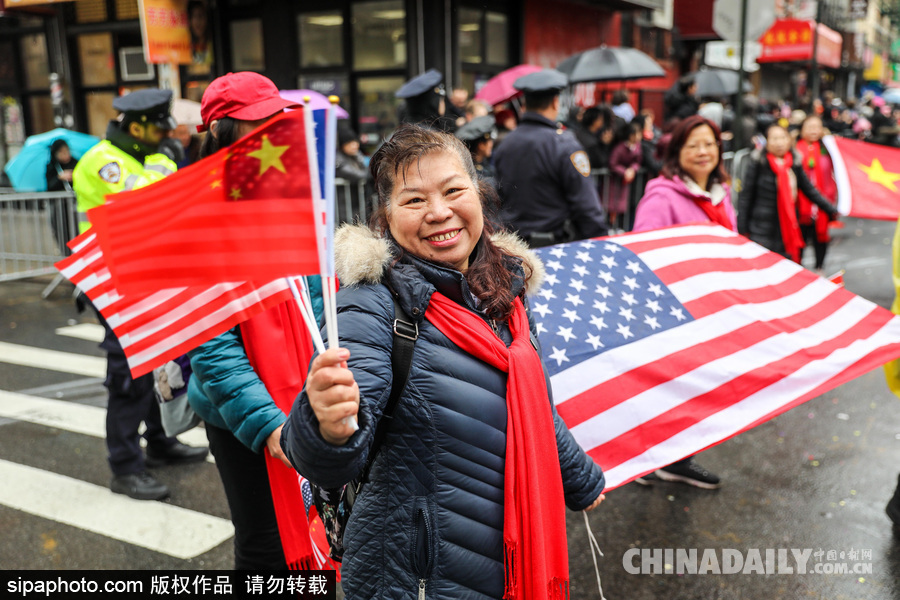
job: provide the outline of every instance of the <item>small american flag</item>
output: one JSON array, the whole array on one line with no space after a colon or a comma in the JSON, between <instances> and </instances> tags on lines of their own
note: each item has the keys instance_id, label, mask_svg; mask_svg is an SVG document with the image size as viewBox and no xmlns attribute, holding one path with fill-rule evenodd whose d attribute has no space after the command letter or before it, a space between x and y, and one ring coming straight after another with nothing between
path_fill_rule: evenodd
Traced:
<instances>
[{"instance_id":1,"label":"small american flag","mask_svg":"<svg viewBox=\"0 0 900 600\"><path fill-rule=\"evenodd\" d=\"M582 241L537 250L549 273L541 290L530 299L557 408L578 442L605 471L609 489L725 440L856 377L900 355L900 317L717 225L687 225L603 239Z\"/></svg>"},{"instance_id":2,"label":"small american flag","mask_svg":"<svg viewBox=\"0 0 900 600\"><path fill-rule=\"evenodd\" d=\"M303 475L298 475L299 483L303 499L305 512L309 525L309 532L315 563L315 569L326 569L338 571L338 581L340 581L340 564L332 560L329 556L330 548L326 537L325 530L317 511L310 482Z\"/></svg>"},{"instance_id":3,"label":"small american flag","mask_svg":"<svg viewBox=\"0 0 900 600\"><path fill-rule=\"evenodd\" d=\"M134 376L142 375L196 347L255 315L292 298L287 281L282 278L266 284L242 282L162 289L150 294L121 295L114 287L95 233L89 230L68 243L74 252L56 265L59 271L88 296L118 337Z\"/></svg>"}]
</instances>

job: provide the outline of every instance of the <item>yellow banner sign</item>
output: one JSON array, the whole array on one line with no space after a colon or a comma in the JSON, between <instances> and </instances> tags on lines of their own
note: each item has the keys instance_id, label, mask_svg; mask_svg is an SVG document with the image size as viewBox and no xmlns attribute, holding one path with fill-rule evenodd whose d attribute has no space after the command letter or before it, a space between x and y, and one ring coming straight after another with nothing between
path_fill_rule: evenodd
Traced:
<instances>
[{"instance_id":1,"label":"yellow banner sign","mask_svg":"<svg viewBox=\"0 0 900 600\"><path fill-rule=\"evenodd\" d=\"M140 18L145 55L149 63L164 63L189 64L192 60L190 33L188 27L187 0L140 0Z\"/></svg>"}]
</instances>

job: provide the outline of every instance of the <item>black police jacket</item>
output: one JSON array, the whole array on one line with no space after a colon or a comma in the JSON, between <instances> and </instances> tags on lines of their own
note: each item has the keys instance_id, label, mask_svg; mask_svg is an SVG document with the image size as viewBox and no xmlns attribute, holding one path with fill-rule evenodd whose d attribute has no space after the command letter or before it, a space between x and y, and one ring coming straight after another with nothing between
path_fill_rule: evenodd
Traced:
<instances>
[{"instance_id":1,"label":"black police jacket","mask_svg":"<svg viewBox=\"0 0 900 600\"><path fill-rule=\"evenodd\" d=\"M526 112L515 131L509 133L493 155L501 201L501 220L510 228L526 238L533 233L555 233L563 231L567 222L573 227L577 240L606 235L608 230L595 183L590 174L591 166L585 151L572 133L561 128L554 122L536 113Z\"/></svg>"}]
</instances>

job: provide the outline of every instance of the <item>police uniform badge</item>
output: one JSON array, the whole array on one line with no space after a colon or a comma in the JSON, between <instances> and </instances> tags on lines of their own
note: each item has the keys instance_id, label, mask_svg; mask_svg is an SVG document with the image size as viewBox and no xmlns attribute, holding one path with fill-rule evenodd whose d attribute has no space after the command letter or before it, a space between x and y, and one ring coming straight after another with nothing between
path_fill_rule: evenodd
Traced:
<instances>
[{"instance_id":1,"label":"police uniform badge","mask_svg":"<svg viewBox=\"0 0 900 600\"><path fill-rule=\"evenodd\" d=\"M121 166L115 161L106 164L99 169L98 174L102 180L114 184L119 182L121 177Z\"/></svg>"},{"instance_id":2,"label":"police uniform badge","mask_svg":"<svg viewBox=\"0 0 900 600\"><path fill-rule=\"evenodd\" d=\"M585 151L580 150L570 154L570 159L575 168L582 176L586 177L590 176L591 168L589 159Z\"/></svg>"}]
</instances>

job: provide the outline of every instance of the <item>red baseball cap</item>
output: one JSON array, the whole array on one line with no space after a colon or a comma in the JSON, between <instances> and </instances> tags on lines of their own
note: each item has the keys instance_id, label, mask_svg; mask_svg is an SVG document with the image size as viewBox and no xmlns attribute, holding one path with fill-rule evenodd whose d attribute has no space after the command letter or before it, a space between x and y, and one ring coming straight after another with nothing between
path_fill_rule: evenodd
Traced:
<instances>
[{"instance_id":1,"label":"red baseball cap","mask_svg":"<svg viewBox=\"0 0 900 600\"><path fill-rule=\"evenodd\" d=\"M248 121L263 119L273 115L287 108L297 108L299 104L281 97L275 84L269 78L254 72L237 72L224 75L213 80L204 92L201 103L201 116L203 124L197 126L198 132L205 131L211 122L226 117Z\"/></svg>"}]
</instances>

